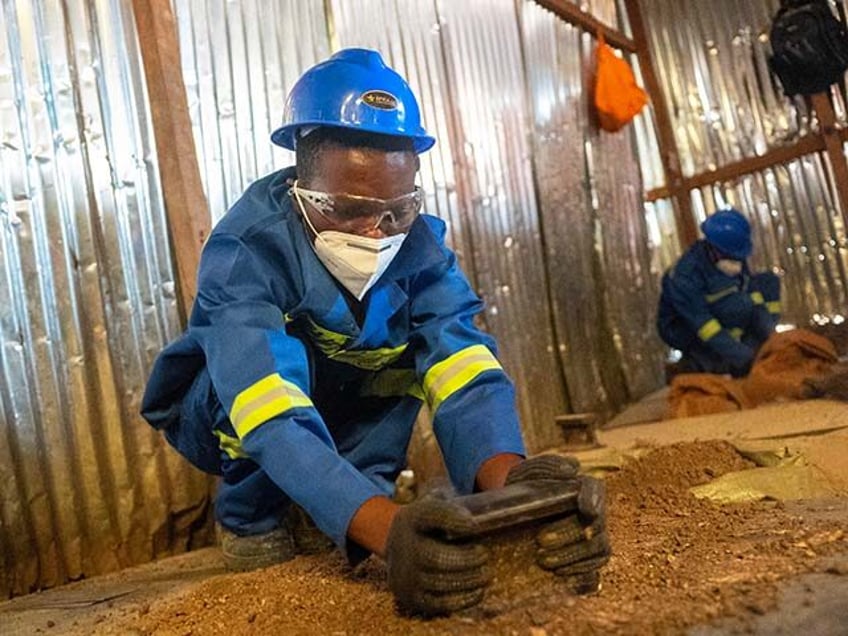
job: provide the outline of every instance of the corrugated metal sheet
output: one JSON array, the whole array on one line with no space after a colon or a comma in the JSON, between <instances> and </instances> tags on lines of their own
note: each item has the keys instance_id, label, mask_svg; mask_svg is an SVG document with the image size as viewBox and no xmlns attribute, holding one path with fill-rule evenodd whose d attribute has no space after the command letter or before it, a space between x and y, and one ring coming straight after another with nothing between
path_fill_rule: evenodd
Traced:
<instances>
[{"instance_id":1,"label":"corrugated metal sheet","mask_svg":"<svg viewBox=\"0 0 848 636\"><path fill-rule=\"evenodd\" d=\"M0 8L0 167L0 421L0 595L23 592L150 559L187 546L190 526L205 521L209 481L163 447L160 439L137 417L138 403L153 354L179 330L155 156L132 17L126 2L43 2L3 2Z\"/></svg>"},{"instance_id":2,"label":"corrugated metal sheet","mask_svg":"<svg viewBox=\"0 0 848 636\"><path fill-rule=\"evenodd\" d=\"M293 154L270 143L269 135L280 124L286 94L303 71L330 55L329 34L323 0L237 0L175 0L175 11L178 23L182 64L199 163L213 222L219 219L250 182L275 170L293 164Z\"/></svg>"},{"instance_id":3,"label":"corrugated metal sheet","mask_svg":"<svg viewBox=\"0 0 848 636\"><path fill-rule=\"evenodd\" d=\"M531 2L522 4L521 22L525 48L528 85L533 113L533 136L539 201L552 302L552 314L557 336L557 349L562 361L572 407L579 412L603 410L610 406L603 370L605 343L612 339L604 321L602 291L594 282L600 265L595 228L596 219L591 202L591 188L587 173L585 142L589 125L584 83L586 76L580 30L555 18L552 14Z\"/></svg>"},{"instance_id":4,"label":"corrugated metal sheet","mask_svg":"<svg viewBox=\"0 0 848 636\"><path fill-rule=\"evenodd\" d=\"M473 241L472 268L478 290L488 305L485 317L486 326L499 340L505 365L516 382L525 436L531 448L542 448L560 440L553 418L566 410L563 377L551 322L551 308L540 221L533 176L530 116L516 8L511 2L484 0L461 3L440 0L437 4L451 82L451 98L463 144L456 154L462 177L468 181L463 217Z\"/></svg>"},{"instance_id":5,"label":"corrugated metal sheet","mask_svg":"<svg viewBox=\"0 0 848 636\"><path fill-rule=\"evenodd\" d=\"M745 157L761 154L769 147L796 136L804 124L786 100L781 99L770 78L766 60L769 50L767 28L778 1L719 0L705 3L691 3L684 0L661 0L642 3L645 21L650 27L651 51L664 88L674 127L684 174L689 175L711 169Z\"/></svg>"},{"instance_id":6,"label":"corrugated metal sheet","mask_svg":"<svg viewBox=\"0 0 848 636\"><path fill-rule=\"evenodd\" d=\"M640 3L650 28L651 49L664 87L685 174L693 175L788 144L817 125L801 99L785 99L767 69L769 24L780 3L776 0L717 0L697 4L684 0L651 0ZM698 223L719 206L736 205L752 218L755 232L754 263L781 274L786 319L804 324L814 317L845 316L848 261L846 234L837 197L830 186L829 169L823 156L811 156L691 194ZM845 125L845 108L841 93L834 86L833 97L839 123Z\"/></svg>"},{"instance_id":7,"label":"corrugated metal sheet","mask_svg":"<svg viewBox=\"0 0 848 636\"><path fill-rule=\"evenodd\" d=\"M604 366L611 392L619 388L612 405L616 410L629 400L637 399L658 388L663 374L663 346L654 328L661 270L653 267L649 245L648 230L642 203L643 190L633 135L600 132L591 139L589 170L595 192L593 199L601 246L601 270L596 282L604 291L604 306L617 356L607 355ZM617 387L618 381L616 374L619 368L623 374L623 387Z\"/></svg>"},{"instance_id":8,"label":"corrugated metal sheet","mask_svg":"<svg viewBox=\"0 0 848 636\"><path fill-rule=\"evenodd\" d=\"M530 2L523 3L522 19L527 72L535 123L535 158L554 313L554 319L572 406L577 411L611 411L629 399L656 388L661 366L661 347L652 329L645 329L645 324L652 324L657 293L656 276L659 269L652 265L648 232L641 202L642 186L632 133L612 135L600 132L590 116L594 39ZM605 22L616 24L614 6L608 2Z\"/></svg>"}]
</instances>

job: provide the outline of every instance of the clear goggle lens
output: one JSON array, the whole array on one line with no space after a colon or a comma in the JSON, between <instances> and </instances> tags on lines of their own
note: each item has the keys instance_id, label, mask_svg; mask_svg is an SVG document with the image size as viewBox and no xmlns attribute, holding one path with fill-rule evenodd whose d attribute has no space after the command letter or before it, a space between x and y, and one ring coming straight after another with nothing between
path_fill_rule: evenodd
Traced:
<instances>
[{"instance_id":1,"label":"clear goggle lens","mask_svg":"<svg viewBox=\"0 0 848 636\"><path fill-rule=\"evenodd\" d=\"M379 228L390 233L404 232L410 227L420 213L423 200L423 193L420 187L416 186L413 192L390 199L384 199L346 194L336 194L304 189L295 181L292 188L301 199L307 202L320 214L333 224L336 229L353 233L369 232Z\"/></svg>"}]
</instances>

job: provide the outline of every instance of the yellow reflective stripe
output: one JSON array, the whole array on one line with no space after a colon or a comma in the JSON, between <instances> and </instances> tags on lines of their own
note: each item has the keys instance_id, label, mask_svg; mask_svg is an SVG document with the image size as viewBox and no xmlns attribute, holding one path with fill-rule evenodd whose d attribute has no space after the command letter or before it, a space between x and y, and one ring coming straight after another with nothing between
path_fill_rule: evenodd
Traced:
<instances>
[{"instance_id":1,"label":"yellow reflective stripe","mask_svg":"<svg viewBox=\"0 0 848 636\"><path fill-rule=\"evenodd\" d=\"M424 399L423 389L417 381L415 369L385 369L371 376L364 384L360 392L362 396L391 397L410 395L419 399Z\"/></svg>"},{"instance_id":2,"label":"yellow reflective stripe","mask_svg":"<svg viewBox=\"0 0 848 636\"><path fill-rule=\"evenodd\" d=\"M718 320L713 318L702 325L698 331L698 337L703 341L708 341L722 330L722 327Z\"/></svg>"},{"instance_id":3,"label":"yellow reflective stripe","mask_svg":"<svg viewBox=\"0 0 848 636\"><path fill-rule=\"evenodd\" d=\"M309 334L316 347L326 356L336 361L367 370L379 370L398 360L407 347L407 343L394 347L386 347L374 349L368 349L346 350L344 347L352 341L353 337L329 330L308 319Z\"/></svg>"},{"instance_id":4,"label":"yellow reflective stripe","mask_svg":"<svg viewBox=\"0 0 848 636\"><path fill-rule=\"evenodd\" d=\"M342 349L353 337L332 331L321 326L316 323L309 317L307 321L310 334L312 340L318 349L323 353L328 356L336 353Z\"/></svg>"},{"instance_id":5,"label":"yellow reflective stripe","mask_svg":"<svg viewBox=\"0 0 848 636\"><path fill-rule=\"evenodd\" d=\"M779 314L781 311L781 301L770 301L765 303L766 308L769 313L775 314Z\"/></svg>"},{"instance_id":6,"label":"yellow reflective stripe","mask_svg":"<svg viewBox=\"0 0 848 636\"><path fill-rule=\"evenodd\" d=\"M749 294L754 304L759 305L764 304L765 300L761 292L756 291Z\"/></svg>"},{"instance_id":7,"label":"yellow reflective stripe","mask_svg":"<svg viewBox=\"0 0 848 636\"><path fill-rule=\"evenodd\" d=\"M299 407L312 407L314 403L294 384L285 380L278 374L274 373L260 380L240 393L236 398L230 413L230 419L238 436L242 438L257 427L272 418L292 408Z\"/></svg>"},{"instance_id":8,"label":"yellow reflective stripe","mask_svg":"<svg viewBox=\"0 0 848 636\"><path fill-rule=\"evenodd\" d=\"M729 332L731 336L732 337L737 340L740 340L744 332L745 331L741 328L730 328Z\"/></svg>"},{"instance_id":9,"label":"yellow reflective stripe","mask_svg":"<svg viewBox=\"0 0 848 636\"><path fill-rule=\"evenodd\" d=\"M229 436L218 430L213 430L213 434L219 438L219 447L232 459L249 458L248 454L244 452L241 442L238 438Z\"/></svg>"},{"instance_id":10,"label":"yellow reflective stripe","mask_svg":"<svg viewBox=\"0 0 848 636\"><path fill-rule=\"evenodd\" d=\"M405 344L392 348L382 348L367 350L344 350L328 355L328 357L336 361L342 362L362 369L371 370L379 370L398 360L409 344Z\"/></svg>"},{"instance_id":11,"label":"yellow reflective stripe","mask_svg":"<svg viewBox=\"0 0 848 636\"><path fill-rule=\"evenodd\" d=\"M501 366L486 346L482 345L474 345L458 352L431 367L424 376L424 390L432 412L436 411L442 402L476 378L479 374L489 370L502 370Z\"/></svg>"},{"instance_id":12,"label":"yellow reflective stripe","mask_svg":"<svg viewBox=\"0 0 848 636\"><path fill-rule=\"evenodd\" d=\"M705 295L705 300L709 303L713 303L722 298L729 295L735 293L738 287L732 286L714 293Z\"/></svg>"}]
</instances>

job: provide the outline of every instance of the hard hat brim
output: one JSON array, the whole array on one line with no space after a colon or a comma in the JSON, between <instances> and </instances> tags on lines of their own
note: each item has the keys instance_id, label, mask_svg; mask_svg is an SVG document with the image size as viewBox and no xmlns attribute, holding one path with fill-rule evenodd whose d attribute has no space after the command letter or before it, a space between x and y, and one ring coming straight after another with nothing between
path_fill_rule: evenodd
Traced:
<instances>
[{"instance_id":1,"label":"hard hat brim","mask_svg":"<svg viewBox=\"0 0 848 636\"><path fill-rule=\"evenodd\" d=\"M294 151L296 145L295 141L298 129L311 126L318 127L329 127L374 133L376 135L408 138L412 140L414 152L420 154L432 148L436 141L434 137L424 134L411 134L387 133L386 129L364 125L350 126L334 124L321 121L308 121L281 126L271 134L271 141L276 145Z\"/></svg>"}]
</instances>

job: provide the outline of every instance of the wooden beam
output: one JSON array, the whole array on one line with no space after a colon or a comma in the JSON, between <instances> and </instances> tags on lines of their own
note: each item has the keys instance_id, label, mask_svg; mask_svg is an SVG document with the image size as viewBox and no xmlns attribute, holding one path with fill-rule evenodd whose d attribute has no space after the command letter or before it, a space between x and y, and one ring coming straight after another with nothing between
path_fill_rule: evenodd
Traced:
<instances>
[{"instance_id":1,"label":"wooden beam","mask_svg":"<svg viewBox=\"0 0 848 636\"><path fill-rule=\"evenodd\" d=\"M646 192L644 196L644 200L650 203L655 202L659 200L671 198L671 190L666 186L660 186L660 187L652 189Z\"/></svg>"},{"instance_id":2,"label":"wooden beam","mask_svg":"<svg viewBox=\"0 0 848 636\"><path fill-rule=\"evenodd\" d=\"M171 0L132 0L149 96L160 173L175 267L179 309L184 320L189 314L196 291L196 280L201 248L210 231L211 221L206 198L203 189L195 149L185 87L182 75L176 22L171 7Z\"/></svg>"},{"instance_id":3,"label":"wooden beam","mask_svg":"<svg viewBox=\"0 0 848 636\"><path fill-rule=\"evenodd\" d=\"M685 249L697 240L698 234L688 190L684 184L679 155L674 135L672 122L656 72L650 50L647 34L638 0L624 0L625 6L636 46L636 52L645 84L645 89L649 95L655 116L660 155L666 178L667 189L675 204L674 210L681 250Z\"/></svg>"},{"instance_id":4,"label":"wooden beam","mask_svg":"<svg viewBox=\"0 0 848 636\"><path fill-rule=\"evenodd\" d=\"M762 155L743 159L720 167L715 170L703 172L682 180L683 187L687 192L704 186L733 180L741 176L752 173L791 161L812 153L824 151L826 147L825 142L819 134L808 134L789 146L779 147L770 150ZM645 197L648 202L670 197L670 189L664 186L647 192Z\"/></svg>"},{"instance_id":5,"label":"wooden beam","mask_svg":"<svg viewBox=\"0 0 848 636\"><path fill-rule=\"evenodd\" d=\"M637 52L637 46L635 42L621 32L604 24L572 2L565 0L534 0L540 5L554 13L567 22L579 27L595 36L599 31L603 32L606 42L616 48L632 53Z\"/></svg>"},{"instance_id":6,"label":"wooden beam","mask_svg":"<svg viewBox=\"0 0 848 636\"><path fill-rule=\"evenodd\" d=\"M812 105L817 115L820 126L820 132L823 138L831 168L831 174L834 181L833 185L837 193L844 221L848 224L848 164L845 157L843 145L843 137L835 127L835 115L828 93L819 93L811 96Z\"/></svg>"}]
</instances>

